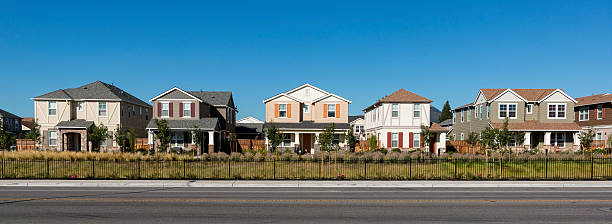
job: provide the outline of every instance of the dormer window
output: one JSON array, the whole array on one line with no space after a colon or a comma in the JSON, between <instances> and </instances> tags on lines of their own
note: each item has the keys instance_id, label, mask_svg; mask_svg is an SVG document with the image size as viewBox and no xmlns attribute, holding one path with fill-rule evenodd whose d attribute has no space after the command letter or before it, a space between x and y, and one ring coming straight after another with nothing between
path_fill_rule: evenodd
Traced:
<instances>
[{"instance_id":1,"label":"dormer window","mask_svg":"<svg viewBox=\"0 0 612 224\"><path fill-rule=\"evenodd\" d=\"M533 104L530 104L530 103L526 105L526 114L532 114L533 112Z\"/></svg>"}]
</instances>

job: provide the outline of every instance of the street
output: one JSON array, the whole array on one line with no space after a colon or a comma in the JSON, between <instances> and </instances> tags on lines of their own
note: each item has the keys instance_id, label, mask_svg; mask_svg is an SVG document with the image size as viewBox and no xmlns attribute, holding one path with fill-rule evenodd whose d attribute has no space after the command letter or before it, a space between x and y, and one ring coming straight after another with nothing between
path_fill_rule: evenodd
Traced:
<instances>
[{"instance_id":1,"label":"street","mask_svg":"<svg viewBox=\"0 0 612 224\"><path fill-rule=\"evenodd\" d=\"M0 187L0 222L5 223L382 223L471 223L475 222L522 223L609 223L612 219L612 189L606 188L411 188L132 188L46 187Z\"/></svg>"}]
</instances>

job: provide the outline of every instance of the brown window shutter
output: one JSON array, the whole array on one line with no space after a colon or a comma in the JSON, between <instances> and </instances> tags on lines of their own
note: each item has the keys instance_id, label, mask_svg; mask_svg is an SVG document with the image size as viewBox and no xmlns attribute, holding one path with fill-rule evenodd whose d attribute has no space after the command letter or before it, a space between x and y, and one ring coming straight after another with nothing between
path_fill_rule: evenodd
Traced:
<instances>
[{"instance_id":1,"label":"brown window shutter","mask_svg":"<svg viewBox=\"0 0 612 224\"><path fill-rule=\"evenodd\" d=\"M195 117L195 103L191 103L191 107L190 105L191 111L190 109L191 113L191 117Z\"/></svg>"},{"instance_id":2,"label":"brown window shutter","mask_svg":"<svg viewBox=\"0 0 612 224\"><path fill-rule=\"evenodd\" d=\"M169 117L173 117L173 104L171 101L169 104Z\"/></svg>"},{"instance_id":3,"label":"brown window shutter","mask_svg":"<svg viewBox=\"0 0 612 224\"><path fill-rule=\"evenodd\" d=\"M336 104L336 118L340 118L340 104Z\"/></svg>"},{"instance_id":4,"label":"brown window shutter","mask_svg":"<svg viewBox=\"0 0 612 224\"><path fill-rule=\"evenodd\" d=\"M162 116L162 104L158 102L157 105L157 116L158 118Z\"/></svg>"},{"instance_id":5,"label":"brown window shutter","mask_svg":"<svg viewBox=\"0 0 612 224\"><path fill-rule=\"evenodd\" d=\"M391 148L392 146L392 134L391 132L387 132L387 148Z\"/></svg>"},{"instance_id":6,"label":"brown window shutter","mask_svg":"<svg viewBox=\"0 0 612 224\"><path fill-rule=\"evenodd\" d=\"M290 118L291 118L291 114L292 112L291 108L291 104L287 104L287 117Z\"/></svg>"},{"instance_id":7,"label":"brown window shutter","mask_svg":"<svg viewBox=\"0 0 612 224\"><path fill-rule=\"evenodd\" d=\"M323 104L323 108L324 106L323 111L323 118L327 118L328 114L328 109L327 104Z\"/></svg>"},{"instance_id":8,"label":"brown window shutter","mask_svg":"<svg viewBox=\"0 0 612 224\"><path fill-rule=\"evenodd\" d=\"M398 144L399 148L403 148L403 134L404 133L400 132L398 134Z\"/></svg>"},{"instance_id":9,"label":"brown window shutter","mask_svg":"<svg viewBox=\"0 0 612 224\"><path fill-rule=\"evenodd\" d=\"M275 104L275 113L274 117L277 118L279 117L279 104Z\"/></svg>"},{"instance_id":10,"label":"brown window shutter","mask_svg":"<svg viewBox=\"0 0 612 224\"><path fill-rule=\"evenodd\" d=\"M183 112L184 114L183 107L183 103L181 103L183 102L179 103L179 117L183 117Z\"/></svg>"}]
</instances>

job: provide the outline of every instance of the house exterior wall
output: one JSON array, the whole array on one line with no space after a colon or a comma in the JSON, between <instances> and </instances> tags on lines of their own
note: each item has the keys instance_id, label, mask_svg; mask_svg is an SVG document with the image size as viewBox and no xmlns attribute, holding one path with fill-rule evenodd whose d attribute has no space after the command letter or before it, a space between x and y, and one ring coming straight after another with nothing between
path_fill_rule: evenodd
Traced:
<instances>
[{"instance_id":1,"label":"house exterior wall","mask_svg":"<svg viewBox=\"0 0 612 224\"><path fill-rule=\"evenodd\" d=\"M333 99L325 100L317 102L311 106L311 111L313 117L314 115L313 121L316 123L348 123L349 105L347 102ZM329 104L335 104L340 106L340 109L336 108L336 117L326 117L325 112L325 107ZM303 113L303 110L299 111Z\"/></svg>"},{"instance_id":2,"label":"house exterior wall","mask_svg":"<svg viewBox=\"0 0 612 224\"><path fill-rule=\"evenodd\" d=\"M0 117L0 127L2 127L6 130L10 132L19 133L22 131L22 123L20 118L14 118L4 117Z\"/></svg>"},{"instance_id":3,"label":"house exterior wall","mask_svg":"<svg viewBox=\"0 0 612 224\"><path fill-rule=\"evenodd\" d=\"M602 103L604 104L598 104L590 105L586 106L576 107L574 111L574 115L576 119L576 123L582 127L608 126L612 126L612 103ZM584 107L588 107L589 112L589 119L585 121L579 121L579 110ZM601 105L603 110L603 119L597 119L597 109L599 105Z\"/></svg>"},{"instance_id":4,"label":"house exterior wall","mask_svg":"<svg viewBox=\"0 0 612 224\"><path fill-rule=\"evenodd\" d=\"M210 106L201 104L205 104L193 99L182 99L178 100L174 99L170 100L166 99L158 99L153 101L153 112L152 114L154 119L159 119L178 120L176 119L185 120L196 120L201 118L201 112L202 110L206 111L202 114L210 114L209 110ZM194 105L193 109L194 111L194 117L188 116L180 116L179 110L182 110L181 104L191 104L192 102ZM164 117L165 116L160 117L159 114L160 105L163 103L167 103L172 104L172 116L170 116Z\"/></svg>"},{"instance_id":5,"label":"house exterior wall","mask_svg":"<svg viewBox=\"0 0 612 224\"><path fill-rule=\"evenodd\" d=\"M275 100L266 103L266 122L271 123L271 122L280 123L296 123L300 122L300 118L301 110L300 103L296 101L283 99ZM276 117L276 105L283 104L291 105L291 113L290 111L291 116L288 116L284 118L280 117ZM289 114L289 111L286 112ZM311 110L312 113L312 107Z\"/></svg>"}]
</instances>

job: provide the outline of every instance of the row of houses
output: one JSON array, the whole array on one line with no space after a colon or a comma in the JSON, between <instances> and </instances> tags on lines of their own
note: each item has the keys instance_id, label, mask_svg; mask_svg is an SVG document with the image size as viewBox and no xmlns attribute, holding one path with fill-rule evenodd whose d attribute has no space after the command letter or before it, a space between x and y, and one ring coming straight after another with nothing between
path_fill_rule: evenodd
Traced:
<instances>
[{"instance_id":1,"label":"row of houses","mask_svg":"<svg viewBox=\"0 0 612 224\"><path fill-rule=\"evenodd\" d=\"M156 120L165 120L171 133L171 148L204 152L230 151L230 142L235 139L264 139L269 145L263 130L273 125L286 135L278 147L282 150L290 150L302 153L312 153L320 149L316 140L324 129L332 125L336 128L333 143L341 147L347 147L346 133L351 127L361 141L376 136L378 148L394 148L409 150L429 146L427 151L435 153L445 153L447 139L465 140L470 133L479 133L487 127L500 128L505 118L509 120L509 130L524 133L525 139L522 145L528 148L540 149L554 147L560 149L577 149L579 145L578 135L584 128L596 128L597 139L606 139L612 127L612 119L604 116L612 107L612 94L603 94L574 99L561 89L481 89L473 102L454 109L452 121L437 122L440 111L431 106L432 100L404 89L393 92L363 109L363 115L349 116L351 100L309 84L303 85L263 100L266 112L264 121L249 117L236 121L237 108L231 91L190 91L174 87L152 98L147 103L111 84L97 81L75 88L61 89L32 98L34 102L34 119L40 126L42 141L37 147L44 150L71 151L88 151L92 149L89 133L93 125L104 125L108 130L110 137L99 146L102 151L119 151L119 146L114 140L113 134L121 130L135 130L137 137L146 138L149 147L154 148L160 144L156 137L158 130ZM14 115L1 111L3 127L21 127L21 119ZM197 144L190 135L195 128L206 132L205 142ZM422 127L427 127L435 136L427 145L421 135Z\"/></svg>"}]
</instances>

